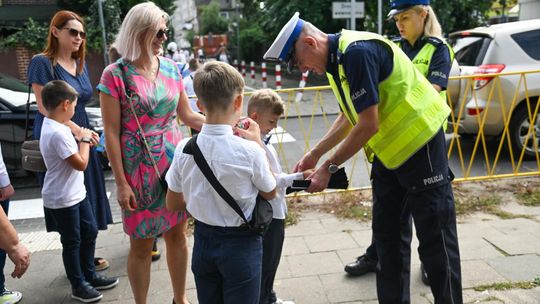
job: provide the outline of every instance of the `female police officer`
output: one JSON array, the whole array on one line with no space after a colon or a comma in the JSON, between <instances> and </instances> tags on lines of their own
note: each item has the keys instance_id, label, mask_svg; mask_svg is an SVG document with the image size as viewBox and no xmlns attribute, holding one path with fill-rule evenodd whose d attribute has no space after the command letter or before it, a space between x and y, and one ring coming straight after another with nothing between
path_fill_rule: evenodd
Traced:
<instances>
[{"instance_id":1,"label":"female police officer","mask_svg":"<svg viewBox=\"0 0 540 304\"><path fill-rule=\"evenodd\" d=\"M460 262L453 195L442 127L451 110L440 99L439 94L397 45L376 34L344 30L336 35L326 34L308 22L300 19L297 12L283 28L265 55L266 60L282 61L287 62L289 69L296 64L302 72L309 70L319 74L326 73L342 111L329 130L313 149L304 155L295 168L295 172L316 167L320 157L342 142L332 155L310 176L309 192L323 191L327 186L330 176L338 167L363 147L369 159L373 161L372 172L373 195L375 203L373 207L373 230L380 268L377 274L377 290L380 303L410 303L409 276L402 275L401 222L413 216L420 245L419 249L420 257L430 278L431 288L436 303L462 303Z\"/></svg>"},{"instance_id":2,"label":"female police officer","mask_svg":"<svg viewBox=\"0 0 540 304\"><path fill-rule=\"evenodd\" d=\"M393 18L400 33L400 37L393 40L405 53L412 61L415 66L441 95L441 101L446 103L446 89L453 56L453 51L442 39L441 27L433 10L429 4L430 0L397 0L391 2L391 10L387 17ZM345 265L345 271L351 275L356 276L375 271L378 257L373 243L367 249L365 254L360 256L353 262ZM411 223L407 219L402 230L402 239L406 244L403 264L410 266L410 250L411 230ZM423 283L429 284L426 272L422 264L421 270ZM409 268L405 266L405 271L409 272Z\"/></svg>"}]
</instances>

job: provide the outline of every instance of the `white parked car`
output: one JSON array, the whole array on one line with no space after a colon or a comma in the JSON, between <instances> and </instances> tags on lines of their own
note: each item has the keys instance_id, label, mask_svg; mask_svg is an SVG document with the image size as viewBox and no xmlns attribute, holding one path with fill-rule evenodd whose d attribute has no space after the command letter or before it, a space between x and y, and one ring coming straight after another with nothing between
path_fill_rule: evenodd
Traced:
<instances>
[{"instance_id":1,"label":"white parked car","mask_svg":"<svg viewBox=\"0 0 540 304\"><path fill-rule=\"evenodd\" d=\"M465 105L460 118L456 126L449 126L449 132L457 126L459 134L477 134L479 130L478 116L481 122L485 117L484 129L484 135L491 136L501 136L504 129L504 117L510 114L509 133L514 151L521 153L530 125L534 123L535 141L530 135L525 148L525 158L533 158L540 145L540 123L537 117L533 120L529 119L526 100L528 95L533 112L540 95L540 72L525 74L523 79L521 74L500 76L501 97L499 93L499 86L494 78L486 77L475 77L467 89L467 79L450 81L449 88L454 108L454 114L457 119L461 102L465 100ZM456 32L449 35L449 41L455 52L455 57L461 67L461 75L500 73L540 70L540 19L530 20L500 24ZM525 89L524 80L526 80L527 90ZM487 108L491 93L491 102Z\"/></svg>"}]
</instances>

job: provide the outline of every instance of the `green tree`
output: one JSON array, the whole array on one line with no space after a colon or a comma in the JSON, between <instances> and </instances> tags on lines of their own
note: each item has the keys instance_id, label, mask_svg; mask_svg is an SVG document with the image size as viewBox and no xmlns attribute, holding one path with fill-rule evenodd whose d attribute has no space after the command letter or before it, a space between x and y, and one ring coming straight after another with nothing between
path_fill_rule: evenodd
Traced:
<instances>
[{"instance_id":1,"label":"green tree","mask_svg":"<svg viewBox=\"0 0 540 304\"><path fill-rule=\"evenodd\" d=\"M143 2L147 2L147 0L125 0L121 1L117 0L112 0L117 3L120 8L121 13L120 14L122 20L130 9L134 6L138 4ZM174 4L174 0L153 0L154 3L170 15L174 13L175 8Z\"/></svg>"},{"instance_id":2,"label":"green tree","mask_svg":"<svg viewBox=\"0 0 540 304\"><path fill-rule=\"evenodd\" d=\"M48 33L48 25L45 23L39 23L35 21L30 17L23 27L15 29L15 28L9 29L15 32L4 39L0 40L0 52L16 46L21 45L26 47L30 50L34 52L41 52L44 48Z\"/></svg>"},{"instance_id":3,"label":"green tree","mask_svg":"<svg viewBox=\"0 0 540 304\"><path fill-rule=\"evenodd\" d=\"M200 15L199 20L199 34L204 35L209 33L218 34L222 34L228 32L228 21L224 18L219 15L220 8L218 3L213 1L213 2L207 5L201 7Z\"/></svg>"}]
</instances>

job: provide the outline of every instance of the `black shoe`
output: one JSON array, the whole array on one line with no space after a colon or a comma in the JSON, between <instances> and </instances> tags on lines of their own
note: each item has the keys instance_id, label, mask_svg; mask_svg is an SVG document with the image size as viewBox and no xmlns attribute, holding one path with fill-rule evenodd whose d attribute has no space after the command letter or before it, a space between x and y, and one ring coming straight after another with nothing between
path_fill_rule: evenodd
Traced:
<instances>
[{"instance_id":1,"label":"black shoe","mask_svg":"<svg viewBox=\"0 0 540 304\"><path fill-rule=\"evenodd\" d=\"M80 301L84 303L89 303L96 302L102 299L103 295L99 292L87 282L84 282L82 285L75 289L72 289L72 293L71 297L76 300Z\"/></svg>"},{"instance_id":2,"label":"black shoe","mask_svg":"<svg viewBox=\"0 0 540 304\"><path fill-rule=\"evenodd\" d=\"M369 258L364 254L364 255L358 257L356 261L351 263L347 264L344 269L349 275L356 276L360 276L370 272L375 272L376 268L377 262Z\"/></svg>"},{"instance_id":3,"label":"black shoe","mask_svg":"<svg viewBox=\"0 0 540 304\"><path fill-rule=\"evenodd\" d=\"M114 287L119 284L119 279L115 277L108 277L98 274L96 274L94 278L90 283L96 290L105 290L110 289Z\"/></svg>"},{"instance_id":4,"label":"black shoe","mask_svg":"<svg viewBox=\"0 0 540 304\"><path fill-rule=\"evenodd\" d=\"M430 284L427 273L424 267L424 266L422 262L420 266L421 274L421 279L424 284L428 286L430 285Z\"/></svg>"}]
</instances>

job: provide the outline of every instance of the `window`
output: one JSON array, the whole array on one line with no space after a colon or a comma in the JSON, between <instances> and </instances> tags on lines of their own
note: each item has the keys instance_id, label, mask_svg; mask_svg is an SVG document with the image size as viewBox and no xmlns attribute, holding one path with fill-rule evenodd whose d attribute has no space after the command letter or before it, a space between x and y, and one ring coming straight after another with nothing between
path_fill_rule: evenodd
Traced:
<instances>
[{"instance_id":1,"label":"window","mask_svg":"<svg viewBox=\"0 0 540 304\"><path fill-rule=\"evenodd\" d=\"M490 42L491 42L491 38L483 36L462 36L458 35L450 38L449 41L455 53L455 57L458 62L461 66L477 66L481 65Z\"/></svg>"},{"instance_id":2,"label":"window","mask_svg":"<svg viewBox=\"0 0 540 304\"><path fill-rule=\"evenodd\" d=\"M535 30L527 31L526 32L518 33L511 35L513 39L527 55L536 60L540 60L540 28Z\"/></svg>"},{"instance_id":3,"label":"window","mask_svg":"<svg viewBox=\"0 0 540 304\"><path fill-rule=\"evenodd\" d=\"M227 19L229 19L229 12L220 12L219 15L224 18Z\"/></svg>"}]
</instances>

